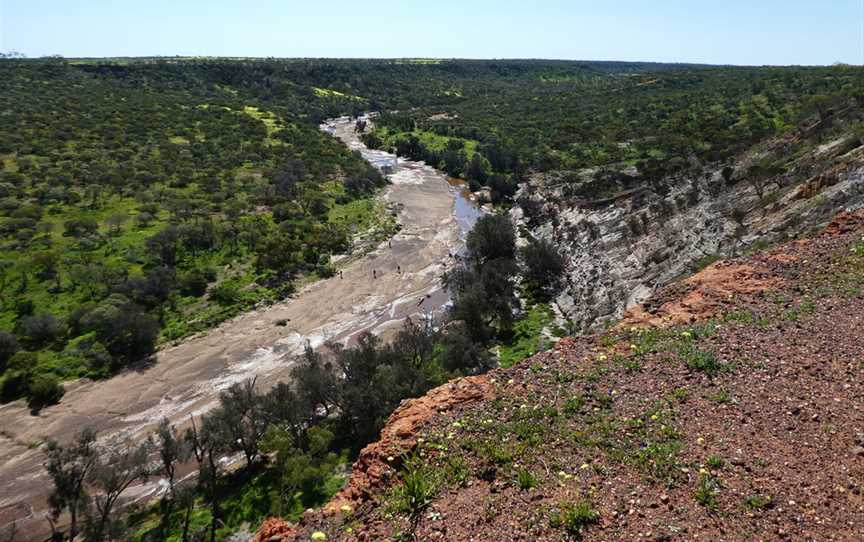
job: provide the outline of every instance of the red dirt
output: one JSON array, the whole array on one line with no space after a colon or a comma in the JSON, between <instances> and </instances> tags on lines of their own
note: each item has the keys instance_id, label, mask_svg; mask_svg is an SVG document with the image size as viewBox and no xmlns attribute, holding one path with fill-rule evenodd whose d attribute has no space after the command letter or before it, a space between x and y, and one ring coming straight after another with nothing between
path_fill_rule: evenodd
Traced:
<instances>
[{"instance_id":1,"label":"red dirt","mask_svg":"<svg viewBox=\"0 0 864 542\"><path fill-rule=\"evenodd\" d=\"M744 262L732 260L717 262L683 281L662 289L642 305L631 308L626 312L619 325L624 327L641 326L663 327L691 323L721 314L733 303L736 296L757 294L776 287L781 283L780 279L772 274L768 267L757 262ZM774 255L775 261L789 260L785 256Z\"/></svg>"},{"instance_id":2,"label":"red dirt","mask_svg":"<svg viewBox=\"0 0 864 542\"><path fill-rule=\"evenodd\" d=\"M830 224L826 227L823 233L826 235L840 235L860 229L864 226L864 209L859 209L853 212L848 212L844 211L837 214Z\"/></svg>"},{"instance_id":3,"label":"red dirt","mask_svg":"<svg viewBox=\"0 0 864 542\"><path fill-rule=\"evenodd\" d=\"M296 527L280 518L271 517L264 521L255 536L252 542L275 542L283 540L287 540L294 535L296 531Z\"/></svg>"}]
</instances>

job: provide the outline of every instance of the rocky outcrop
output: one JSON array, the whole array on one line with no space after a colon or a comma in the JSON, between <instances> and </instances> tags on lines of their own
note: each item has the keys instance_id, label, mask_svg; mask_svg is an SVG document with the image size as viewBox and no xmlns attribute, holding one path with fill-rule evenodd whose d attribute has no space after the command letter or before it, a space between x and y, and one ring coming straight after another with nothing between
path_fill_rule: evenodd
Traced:
<instances>
[{"instance_id":1,"label":"rocky outcrop","mask_svg":"<svg viewBox=\"0 0 864 542\"><path fill-rule=\"evenodd\" d=\"M522 191L521 200L534 202L511 211L513 218L537 235L554 239L567 256L569 267L562 291L556 301L561 316L570 321L573 330L586 331L621 317L627 309L644 301L661 286L695 271L715 258L739 255L752 247L780 242L806 234L823 225L839 210L853 210L864 205L864 151L859 147L814 173L801 166L774 178L769 186L778 188L759 197L754 186L745 180L726 182L721 169L691 176L683 175L677 178L668 194L662 195L647 190L625 193L621 197L589 202L567 194L568 185L538 178ZM533 206L530 218L524 211Z\"/></svg>"},{"instance_id":2,"label":"rocky outcrop","mask_svg":"<svg viewBox=\"0 0 864 542\"><path fill-rule=\"evenodd\" d=\"M285 540L290 540L296 533L296 527L280 518L272 517L264 521L258 530L252 542L275 542Z\"/></svg>"},{"instance_id":3,"label":"rocky outcrop","mask_svg":"<svg viewBox=\"0 0 864 542\"><path fill-rule=\"evenodd\" d=\"M456 407L491 398L494 392L489 373L482 375L455 379L430 391L424 396L404 401L402 405L391 414L381 432L380 439L364 448L353 466L351 475L345 487L324 507L325 514L335 514L346 506L356 508L388 484L405 457L417 444L417 430L425 422Z\"/></svg>"},{"instance_id":4,"label":"rocky outcrop","mask_svg":"<svg viewBox=\"0 0 864 542\"><path fill-rule=\"evenodd\" d=\"M662 290L645 302L627 310L619 326L641 326L664 327L670 325L684 325L722 314L727 310L735 296L756 294L777 286L780 280L765 267L756 263L743 263L732 261L724 261L713 264L693 276Z\"/></svg>"}]
</instances>

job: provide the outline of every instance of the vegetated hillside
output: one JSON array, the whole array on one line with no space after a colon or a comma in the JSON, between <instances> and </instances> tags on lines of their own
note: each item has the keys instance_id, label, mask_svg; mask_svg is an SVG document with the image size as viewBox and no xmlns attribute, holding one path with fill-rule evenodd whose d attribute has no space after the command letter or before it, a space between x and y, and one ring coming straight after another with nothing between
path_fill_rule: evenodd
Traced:
<instances>
[{"instance_id":1,"label":"vegetated hillside","mask_svg":"<svg viewBox=\"0 0 864 542\"><path fill-rule=\"evenodd\" d=\"M665 288L606 333L562 340L552 349L509 368L448 384L417 400L408 401L390 418L380 441L363 451L346 489L324 513L310 513L298 528L271 520L259 534L259 540L369 540L392 539L441 540L686 540L860 540L864 518L864 412L861 405L864 350L864 211L840 214L824 233L748 257L720 261L689 278Z\"/></svg>"},{"instance_id":2,"label":"vegetated hillside","mask_svg":"<svg viewBox=\"0 0 864 542\"><path fill-rule=\"evenodd\" d=\"M512 195L514 183L525 182L527 173L602 167L617 171L638 165L642 184L649 184L687 163L710 164L726 160L763 139L789 129L813 113L827 114L838 101L855 97L860 105L863 72L860 67L796 68L684 67L661 70L648 66L617 72L588 65L533 65L533 70L507 64L496 67L499 77L453 80L454 87L435 97L424 93L425 102L414 109L388 113L377 120L378 129L367 138L369 143L397 149L402 153L440 166L452 175L464 177L477 186L488 185L493 200L503 200ZM451 79L442 79L427 86L432 90Z\"/></svg>"}]
</instances>

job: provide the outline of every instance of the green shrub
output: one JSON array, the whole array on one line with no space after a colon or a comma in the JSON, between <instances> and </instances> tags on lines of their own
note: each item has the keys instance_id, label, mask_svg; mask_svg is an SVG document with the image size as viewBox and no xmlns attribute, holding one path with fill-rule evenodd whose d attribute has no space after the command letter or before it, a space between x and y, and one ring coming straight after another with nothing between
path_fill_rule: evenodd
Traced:
<instances>
[{"instance_id":1,"label":"green shrub","mask_svg":"<svg viewBox=\"0 0 864 542\"><path fill-rule=\"evenodd\" d=\"M537 486L537 481L535 476L527 469L520 469L517 473L517 484L521 490L526 491L532 489Z\"/></svg>"},{"instance_id":2,"label":"green shrub","mask_svg":"<svg viewBox=\"0 0 864 542\"><path fill-rule=\"evenodd\" d=\"M185 295L196 297L200 297L206 293L207 288L209 281L207 276L203 270L196 268L188 271L181 275L180 280L180 286L181 292Z\"/></svg>"},{"instance_id":3,"label":"green shrub","mask_svg":"<svg viewBox=\"0 0 864 542\"><path fill-rule=\"evenodd\" d=\"M681 348L679 353L683 357L686 367L691 370L703 372L711 377L715 376L725 368L717 359L714 353L710 351L701 350L692 344L688 343Z\"/></svg>"},{"instance_id":4,"label":"green shrub","mask_svg":"<svg viewBox=\"0 0 864 542\"><path fill-rule=\"evenodd\" d=\"M236 284L229 282L223 282L210 290L210 299L222 305L231 305L237 302L240 296L239 290Z\"/></svg>"},{"instance_id":5,"label":"green shrub","mask_svg":"<svg viewBox=\"0 0 864 542\"><path fill-rule=\"evenodd\" d=\"M18 351L19 345L15 336L10 333L4 331L0 331L0 372L2 372L10 358Z\"/></svg>"},{"instance_id":6,"label":"green shrub","mask_svg":"<svg viewBox=\"0 0 864 542\"><path fill-rule=\"evenodd\" d=\"M716 455L712 455L706 460L706 464L713 469L720 469L724 467L725 463L721 457Z\"/></svg>"},{"instance_id":7,"label":"green shrub","mask_svg":"<svg viewBox=\"0 0 864 542\"><path fill-rule=\"evenodd\" d=\"M30 399L29 403L31 407L39 408L58 403L66 391L54 375L37 375L29 382L29 393Z\"/></svg>"},{"instance_id":8,"label":"green shrub","mask_svg":"<svg viewBox=\"0 0 864 542\"><path fill-rule=\"evenodd\" d=\"M564 410L565 414L570 415L574 415L579 413L583 407L585 402L584 398L581 394L577 394L567 399L564 406Z\"/></svg>"},{"instance_id":9,"label":"green shrub","mask_svg":"<svg viewBox=\"0 0 864 542\"><path fill-rule=\"evenodd\" d=\"M554 513L551 518L550 522L553 527L559 528L563 528L572 535L576 536L580 536L584 527L598 522L600 516L598 512L592 508L591 503L586 500L580 500L575 503L564 503L560 506L560 510Z\"/></svg>"},{"instance_id":10,"label":"green shrub","mask_svg":"<svg viewBox=\"0 0 864 542\"><path fill-rule=\"evenodd\" d=\"M28 387L29 375L25 373L18 371L7 370L0 386L0 403L10 402L27 395L29 389Z\"/></svg>"}]
</instances>

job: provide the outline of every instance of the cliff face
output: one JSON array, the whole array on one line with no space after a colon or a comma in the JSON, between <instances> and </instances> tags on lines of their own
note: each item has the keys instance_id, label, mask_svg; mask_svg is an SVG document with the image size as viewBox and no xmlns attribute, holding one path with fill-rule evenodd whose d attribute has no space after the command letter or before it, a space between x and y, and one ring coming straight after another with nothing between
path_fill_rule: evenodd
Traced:
<instances>
[{"instance_id":1,"label":"cliff face","mask_svg":"<svg viewBox=\"0 0 864 542\"><path fill-rule=\"evenodd\" d=\"M855 137L841 133L825 144L782 138L743 154L734 162L731 179L724 178L723 169L677 173L670 180L671 189L665 194L646 189L631 190L592 202L580 197L572 182L564 183L551 177L537 177L522 191L521 200L534 202L515 209L511 215L534 234L554 239L569 259L569 269L557 305L562 316L571 321L573 332L585 331L621 317L626 309L646 300L659 287L696 270L703 263L719 257L735 256L755 247L764 246L797 237L826 224L837 211L864 206L864 148ZM785 171L753 180L750 167L768 159L780 164ZM812 145L803 151L792 152L806 143Z\"/></svg>"},{"instance_id":2,"label":"cliff face","mask_svg":"<svg viewBox=\"0 0 864 542\"><path fill-rule=\"evenodd\" d=\"M841 214L822 234L750 256L715 263L690 278L665 287L604 334L564 339L552 350L486 376L451 383L403 406L357 464L348 488L325 514L310 514L292 536L305 541L313 531L325 532L328 540L375 540L407 538L421 540L684 540L860 540L864 533L864 410L860 401L864 390L864 211Z\"/></svg>"}]
</instances>

